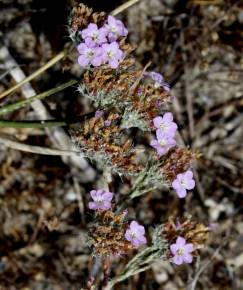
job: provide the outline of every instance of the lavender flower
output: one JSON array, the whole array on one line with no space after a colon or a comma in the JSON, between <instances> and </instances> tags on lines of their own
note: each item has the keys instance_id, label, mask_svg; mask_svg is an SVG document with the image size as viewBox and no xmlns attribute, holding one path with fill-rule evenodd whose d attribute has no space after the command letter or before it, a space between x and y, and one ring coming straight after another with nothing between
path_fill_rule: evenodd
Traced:
<instances>
[{"instance_id":1,"label":"lavender flower","mask_svg":"<svg viewBox=\"0 0 243 290\"><path fill-rule=\"evenodd\" d=\"M166 82L165 81L163 77L160 73L152 72L150 72L150 75L152 79L153 79L155 83L155 87L157 88L162 87L168 92L170 91L170 87L168 83Z\"/></svg>"},{"instance_id":2,"label":"lavender flower","mask_svg":"<svg viewBox=\"0 0 243 290\"><path fill-rule=\"evenodd\" d=\"M101 110L97 110L95 113L95 118L101 118L104 114L105 113Z\"/></svg>"},{"instance_id":3,"label":"lavender flower","mask_svg":"<svg viewBox=\"0 0 243 290\"><path fill-rule=\"evenodd\" d=\"M80 55L78 59L79 64L83 67L86 67L91 64L94 66L100 66L102 63L102 49L98 47L99 48L93 48L89 47L84 43L80 43L77 48Z\"/></svg>"},{"instance_id":4,"label":"lavender flower","mask_svg":"<svg viewBox=\"0 0 243 290\"><path fill-rule=\"evenodd\" d=\"M189 170L181 174L178 174L176 178L172 183L172 187L175 189L177 194L179 198L183 198L187 195L187 191L185 190L190 190L194 188L195 186L195 182L193 178L193 174L192 171Z\"/></svg>"},{"instance_id":5,"label":"lavender flower","mask_svg":"<svg viewBox=\"0 0 243 290\"><path fill-rule=\"evenodd\" d=\"M156 83L160 85L164 80L163 76L159 73L155 72L150 72L150 75L151 77L155 82Z\"/></svg>"},{"instance_id":6,"label":"lavender flower","mask_svg":"<svg viewBox=\"0 0 243 290\"><path fill-rule=\"evenodd\" d=\"M106 29L103 27L99 29L98 28L96 24L92 23L90 23L87 28L81 31L80 33L82 37L85 41L85 44L89 47L95 47L107 42L107 37L106 39L107 33L107 29Z\"/></svg>"},{"instance_id":7,"label":"lavender flower","mask_svg":"<svg viewBox=\"0 0 243 290\"><path fill-rule=\"evenodd\" d=\"M124 55L124 53L119 48L119 46L117 42L114 42L110 44L104 44L102 45L103 55L103 61L108 64L111 68L117 68L119 64L119 62L123 59Z\"/></svg>"},{"instance_id":8,"label":"lavender flower","mask_svg":"<svg viewBox=\"0 0 243 290\"><path fill-rule=\"evenodd\" d=\"M112 16L108 16L108 24L105 25L106 30L107 28L108 38L110 42L114 42L120 36L124 37L127 36L128 32L128 30L127 30L122 22L122 21L119 20Z\"/></svg>"},{"instance_id":9,"label":"lavender flower","mask_svg":"<svg viewBox=\"0 0 243 290\"><path fill-rule=\"evenodd\" d=\"M136 221L132 221L130 225L129 229L126 230L125 236L126 240L132 243L132 245L136 247L137 248L142 245L145 244L146 244L147 241L145 236L145 230L143 226L139 225Z\"/></svg>"},{"instance_id":10,"label":"lavender flower","mask_svg":"<svg viewBox=\"0 0 243 290\"><path fill-rule=\"evenodd\" d=\"M191 253L193 250L193 244L190 243L186 244L186 240L182 237L179 236L176 241L176 243L171 245L170 248L171 251L174 256L172 259L172 260L176 265L180 265L183 263L191 263L192 261L192 257Z\"/></svg>"},{"instance_id":11,"label":"lavender flower","mask_svg":"<svg viewBox=\"0 0 243 290\"><path fill-rule=\"evenodd\" d=\"M174 121L173 123L173 117L172 113L168 112L164 114L163 117L159 116L154 118L153 121L154 126L160 130L160 131L166 135L173 137L174 137L175 133L177 129L177 125Z\"/></svg>"},{"instance_id":12,"label":"lavender flower","mask_svg":"<svg viewBox=\"0 0 243 290\"><path fill-rule=\"evenodd\" d=\"M90 193L91 196L93 200L93 202L89 202L89 208L93 210L108 210L111 206L111 201L113 197L113 193L105 191L106 190L92 190Z\"/></svg>"},{"instance_id":13,"label":"lavender flower","mask_svg":"<svg viewBox=\"0 0 243 290\"><path fill-rule=\"evenodd\" d=\"M158 129L157 131L156 129L156 135L158 140L155 139L150 142L150 145L157 150L158 155L161 156L167 153L169 149L175 146L176 145L176 141L170 136L165 134Z\"/></svg>"},{"instance_id":14,"label":"lavender flower","mask_svg":"<svg viewBox=\"0 0 243 290\"><path fill-rule=\"evenodd\" d=\"M104 121L104 125L107 127L111 125L111 120L108 120L108 119Z\"/></svg>"}]
</instances>

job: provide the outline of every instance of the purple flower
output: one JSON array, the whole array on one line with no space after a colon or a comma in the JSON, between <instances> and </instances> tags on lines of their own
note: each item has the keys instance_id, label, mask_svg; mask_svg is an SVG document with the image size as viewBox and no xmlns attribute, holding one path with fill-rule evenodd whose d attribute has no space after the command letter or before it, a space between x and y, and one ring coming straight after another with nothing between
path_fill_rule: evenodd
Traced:
<instances>
[{"instance_id":1,"label":"purple flower","mask_svg":"<svg viewBox=\"0 0 243 290\"><path fill-rule=\"evenodd\" d=\"M162 87L168 92L170 91L170 87L168 83L166 82L165 81L163 77L160 73L152 72L150 72L150 75L152 79L153 79L155 83L155 87L157 88Z\"/></svg>"},{"instance_id":2,"label":"purple flower","mask_svg":"<svg viewBox=\"0 0 243 290\"><path fill-rule=\"evenodd\" d=\"M175 244L170 245L170 248L171 252L174 256L172 259L172 260L176 265L180 265L183 263L191 263L192 261L192 257L191 253L193 250L193 244L191 243L186 244L186 240L182 237L179 236L177 239Z\"/></svg>"},{"instance_id":3,"label":"purple flower","mask_svg":"<svg viewBox=\"0 0 243 290\"><path fill-rule=\"evenodd\" d=\"M117 68L119 64L119 62L123 59L124 55L124 53L119 48L119 46L117 42L114 42L110 44L104 44L102 45L103 55L103 61L108 64L111 68Z\"/></svg>"},{"instance_id":4,"label":"purple flower","mask_svg":"<svg viewBox=\"0 0 243 290\"><path fill-rule=\"evenodd\" d=\"M92 190L90 193L91 196L93 200L92 202L89 202L89 208L93 210L108 210L111 206L111 201L113 197L113 193L103 190Z\"/></svg>"},{"instance_id":5,"label":"purple flower","mask_svg":"<svg viewBox=\"0 0 243 290\"><path fill-rule=\"evenodd\" d=\"M170 136L165 134L158 129L156 132L157 140L155 139L150 142L150 145L156 149L159 156L161 156L167 153L169 149L175 146L176 145L176 141Z\"/></svg>"},{"instance_id":6,"label":"purple flower","mask_svg":"<svg viewBox=\"0 0 243 290\"><path fill-rule=\"evenodd\" d=\"M143 226L139 225L136 221L132 221L129 227L130 228L126 230L125 236L126 240L132 243L132 245L136 247L137 248L142 245L145 244L146 244L147 241L144 235L145 235L145 230Z\"/></svg>"},{"instance_id":7,"label":"purple flower","mask_svg":"<svg viewBox=\"0 0 243 290\"><path fill-rule=\"evenodd\" d=\"M155 82L156 83L161 84L164 80L163 76L159 73L154 72L150 72L151 79L152 78Z\"/></svg>"},{"instance_id":8,"label":"purple flower","mask_svg":"<svg viewBox=\"0 0 243 290\"><path fill-rule=\"evenodd\" d=\"M177 194L179 198L183 198L187 195L187 191L185 190L190 190L194 188L195 186L195 182L193 178L193 172L189 170L187 170L187 171L181 174L178 174L176 178L172 183L172 187L175 189Z\"/></svg>"},{"instance_id":9,"label":"purple flower","mask_svg":"<svg viewBox=\"0 0 243 290\"><path fill-rule=\"evenodd\" d=\"M85 45L86 43L88 47L95 47L107 42L107 37L106 39L107 33L107 29L106 29L103 27L99 29L98 28L96 24L92 23L90 23L87 28L81 31L80 33L82 37L85 41Z\"/></svg>"},{"instance_id":10,"label":"purple flower","mask_svg":"<svg viewBox=\"0 0 243 290\"><path fill-rule=\"evenodd\" d=\"M97 110L95 113L95 118L101 118L103 116L104 112L101 110Z\"/></svg>"},{"instance_id":11,"label":"purple flower","mask_svg":"<svg viewBox=\"0 0 243 290\"><path fill-rule=\"evenodd\" d=\"M104 125L107 127L111 125L111 120L108 120L108 119L104 121Z\"/></svg>"},{"instance_id":12,"label":"purple flower","mask_svg":"<svg viewBox=\"0 0 243 290\"><path fill-rule=\"evenodd\" d=\"M173 117L172 113L168 112L164 114L163 117L159 116L154 118L153 121L154 126L158 129L163 133L166 135L173 137L174 137L175 133L177 129L177 125L174 121L173 123Z\"/></svg>"},{"instance_id":13,"label":"purple flower","mask_svg":"<svg viewBox=\"0 0 243 290\"><path fill-rule=\"evenodd\" d=\"M93 48L89 47L84 43L80 43L77 48L80 55L78 59L79 64L83 67L86 67L91 64L94 66L100 66L102 63L102 49L100 48Z\"/></svg>"},{"instance_id":14,"label":"purple flower","mask_svg":"<svg viewBox=\"0 0 243 290\"><path fill-rule=\"evenodd\" d=\"M137 95L140 96L142 96L144 92L144 91L142 87L139 87L137 91Z\"/></svg>"},{"instance_id":15,"label":"purple flower","mask_svg":"<svg viewBox=\"0 0 243 290\"><path fill-rule=\"evenodd\" d=\"M110 42L116 41L119 36L126 37L128 33L128 30L127 30L122 22L122 21L119 20L112 16L108 16L108 24L105 25L105 27L107 30L108 34L108 38Z\"/></svg>"}]
</instances>

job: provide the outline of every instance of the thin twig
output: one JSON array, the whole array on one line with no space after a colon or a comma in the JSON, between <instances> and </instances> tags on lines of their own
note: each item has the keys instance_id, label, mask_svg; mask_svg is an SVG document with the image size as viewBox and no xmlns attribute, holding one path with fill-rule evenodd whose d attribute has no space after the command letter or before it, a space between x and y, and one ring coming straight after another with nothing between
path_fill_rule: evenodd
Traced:
<instances>
[{"instance_id":1,"label":"thin twig","mask_svg":"<svg viewBox=\"0 0 243 290\"><path fill-rule=\"evenodd\" d=\"M61 156L81 156L80 152L76 151L62 150L53 149L44 147L36 146L29 145L25 144L10 140L4 137L1 137L0 135L0 143L7 147L17 150L31 153L44 155Z\"/></svg>"},{"instance_id":2,"label":"thin twig","mask_svg":"<svg viewBox=\"0 0 243 290\"><path fill-rule=\"evenodd\" d=\"M0 128L46 128L57 127L66 126L67 124L67 122L63 121L49 120L31 121L14 121L0 120Z\"/></svg>"},{"instance_id":3,"label":"thin twig","mask_svg":"<svg viewBox=\"0 0 243 290\"><path fill-rule=\"evenodd\" d=\"M0 109L0 116L3 115L10 113L32 103L32 102L36 100L40 100L59 92L77 83L77 81L75 80L71 80L57 87L44 92L31 97L25 100L19 101L13 104L7 105L1 108Z\"/></svg>"},{"instance_id":4,"label":"thin twig","mask_svg":"<svg viewBox=\"0 0 243 290\"><path fill-rule=\"evenodd\" d=\"M65 52L63 51L61 52L49 61L43 66L36 71L28 77L23 80L4 92L0 95L0 99L6 96L15 91L20 87L25 84L29 82L35 78L40 75L49 68L59 61L65 56Z\"/></svg>"},{"instance_id":5,"label":"thin twig","mask_svg":"<svg viewBox=\"0 0 243 290\"><path fill-rule=\"evenodd\" d=\"M114 16L119 14L128 8L139 2L141 0L132 0L128 1L125 3L121 5L112 11L111 14L114 15Z\"/></svg>"},{"instance_id":6,"label":"thin twig","mask_svg":"<svg viewBox=\"0 0 243 290\"><path fill-rule=\"evenodd\" d=\"M221 249L222 249L226 242L225 241L222 245L217 248L211 258L212 259L210 259L199 269L190 285L188 286L187 290L194 290L196 289L196 285L200 276L203 272L204 271L205 271L213 260L218 254Z\"/></svg>"}]
</instances>

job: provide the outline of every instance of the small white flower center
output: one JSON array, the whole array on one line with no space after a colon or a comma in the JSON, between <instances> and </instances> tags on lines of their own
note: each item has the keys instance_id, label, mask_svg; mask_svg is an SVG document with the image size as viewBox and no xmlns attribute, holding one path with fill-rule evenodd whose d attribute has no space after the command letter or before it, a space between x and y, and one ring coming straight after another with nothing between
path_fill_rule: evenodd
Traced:
<instances>
[{"instance_id":1,"label":"small white flower center","mask_svg":"<svg viewBox=\"0 0 243 290\"><path fill-rule=\"evenodd\" d=\"M111 27L111 32L115 34L116 32L117 34L117 28L114 26Z\"/></svg>"},{"instance_id":2,"label":"small white flower center","mask_svg":"<svg viewBox=\"0 0 243 290\"><path fill-rule=\"evenodd\" d=\"M182 178L181 182L180 182L182 187L186 187L186 181L183 179Z\"/></svg>"},{"instance_id":3,"label":"small white flower center","mask_svg":"<svg viewBox=\"0 0 243 290\"><path fill-rule=\"evenodd\" d=\"M103 205L104 201L103 199L97 199L97 201L96 201L98 205Z\"/></svg>"},{"instance_id":4,"label":"small white flower center","mask_svg":"<svg viewBox=\"0 0 243 290\"><path fill-rule=\"evenodd\" d=\"M132 239L135 239L136 237L136 235L133 231L131 234Z\"/></svg>"},{"instance_id":5,"label":"small white flower center","mask_svg":"<svg viewBox=\"0 0 243 290\"><path fill-rule=\"evenodd\" d=\"M107 54L108 58L112 59L113 57L113 52L112 51L108 51Z\"/></svg>"},{"instance_id":6,"label":"small white flower center","mask_svg":"<svg viewBox=\"0 0 243 290\"><path fill-rule=\"evenodd\" d=\"M161 122L160 127L163 131L164 130L168 127L167 126L165 123Z\"/></svg>"},{"instance_id":7,"label":"small white flower center","mask_svg":"<svg viewBox=\"0 0 243 290\"><path fill-rule=\"evenodd\" d=\"M181 248L176 251L179 256L182 256L184 253L184 249Z\"/></svg>"},{"instance_id":8,"label":"small white flower center","mask_svg":"<svg viewBox=\"0 0 243 290\"><path fill-rule=\"evenodd\" d=\"M162 140L159 141L160 146L163 147L166 145L166 141L162 139Z\"/></svg>"},{"instance_id":9,"label":"small white flower center","mask_svg":"<svg viewBox=\"0 0 243 290\"><path fill-rule=\"evenodd\" d=\"M91 35L93 36L91 37L93 41L96 41L98 38L98 34L99 33L95 32Z\"/></svg>"},{"instance_id":10,"label":"small white flower center","mask_svg":"<svg viewBox=\"0 0 243 290\"><path fill-rule=\"evenodd\" d=\"M94 53L92 50L88 50L90 51L87 51L85 55L86 55L86 58L91 59L93 57Z\"/></svg>"}]
</instances>

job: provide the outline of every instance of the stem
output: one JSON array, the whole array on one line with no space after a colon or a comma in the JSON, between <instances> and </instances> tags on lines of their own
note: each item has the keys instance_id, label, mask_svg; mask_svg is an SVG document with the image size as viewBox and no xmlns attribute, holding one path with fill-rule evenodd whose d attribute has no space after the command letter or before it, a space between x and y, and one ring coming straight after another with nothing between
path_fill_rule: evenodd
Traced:
<instances>
[{"instance_id":1,"label":"stem","mask_svg":"<svg viewBox=\"0 0 243 290\"><path fill-rule=\"evenodd\" d=\"M17 150L30 153L46 155L53 156L81 156L81 153L77 151L61 150L50 148L38 146L30 145L21 143L5 138L0 135L0 143L7 147Z\"/></svg>"},{"instance_id":2,"label":"stem","mask_svg":"<svg viewBox=\"0 0 243 290\"><path fill-rule=\"evenodd\" d=\"M63 90L77 83L77 81L76 80L72 80L70 81L65 83L57 87L31 97L28 99L16 102L16 103L5 106L1 108L0 109L0 116L3 115L10 113L32 103L33 101L43 99L47 97Z\"/></svg>"},{"instance_id":3,"label":"stem","mask_svg":"<svg viewBox=\"0 0 243 290\"><path fill-rule=\"evenodd\" d=\"M35 78L41 74L45 71L63 58L64 58L65 54L65 52L63 51L61 52L49 61L43 66L28 77L24 79L24 80L7 90L0 95L0 99L15 91L20 87L26 83L30 81Z\"/></svg>"},{"instance_id":4,"label":"stem","mask_svg":"<svg viewBox=\"0 0 243 290\"><path fill-rule=\"evenodd\" d=\"M68 122L64 121L46 120L36 121L12 121L0 120L0 128L48 128L60 126L66 126Z\"/></svg>"},{"instance_id":5,"label":"stem","mask_svg":"<svg viewBox=\"0 0 243 290\"><path fill-rule=\"evenodd\" d=\"M113 14L114 16L119 14L128 8L132 6L141 0L131 0L129 1L128 1L118 7L111 12L112 16Z\"/></svg>"}]
</instances>

